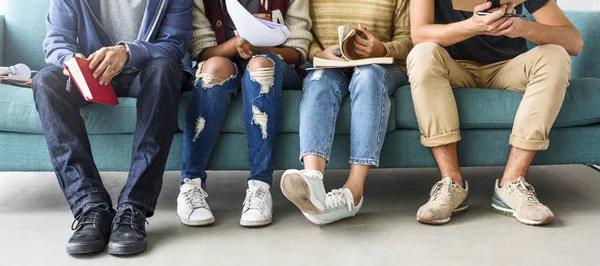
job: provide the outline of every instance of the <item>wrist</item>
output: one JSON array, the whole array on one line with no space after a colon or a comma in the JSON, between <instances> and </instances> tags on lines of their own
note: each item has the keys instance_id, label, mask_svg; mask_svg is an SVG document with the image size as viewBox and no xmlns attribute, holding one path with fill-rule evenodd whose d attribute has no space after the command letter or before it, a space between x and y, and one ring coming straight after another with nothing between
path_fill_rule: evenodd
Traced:
<instances>
[{"instance_id":1,"label":"wrist","mask_svg":"<svg viewBox=\"0 0 600 266\"><path fill-rule=\"evenodd\" d=\"M477 26L472 17L468 19L461 22L460 22L464 31L465 32L469 35L472 36L481 35L485 33L478 27Z\"/></svg>"}]
</instances>

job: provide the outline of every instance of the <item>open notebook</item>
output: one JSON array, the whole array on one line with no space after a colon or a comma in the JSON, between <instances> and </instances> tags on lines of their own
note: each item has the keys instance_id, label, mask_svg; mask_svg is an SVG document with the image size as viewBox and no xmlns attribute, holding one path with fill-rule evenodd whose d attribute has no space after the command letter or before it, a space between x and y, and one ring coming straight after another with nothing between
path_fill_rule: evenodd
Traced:
<instances>
[{"instance_id":1,"label":"open notebook","mask_svg":"<svg viewBox=\"0 0 600 266\"><path fill-rule=\"evenodd\" d=\"M342 57L348 61L331 60L315 57L313 60L313 68L340 68L349 67L372 64L394 64L394 57L388 57L362 58L354 53L354 39L358 33L350 23L342 26L338 27L338 40Z\"/></svg>"}]
</instances>

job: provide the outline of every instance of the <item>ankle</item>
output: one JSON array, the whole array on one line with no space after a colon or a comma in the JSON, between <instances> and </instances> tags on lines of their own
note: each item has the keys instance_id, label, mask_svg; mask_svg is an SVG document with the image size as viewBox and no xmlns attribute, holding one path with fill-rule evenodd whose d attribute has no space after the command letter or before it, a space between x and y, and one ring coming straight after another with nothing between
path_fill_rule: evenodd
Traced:
<instances>
[{"instance_id":1,"label":"ankle","mask_svg":"<svg viewBox=\"0 0 600 266\"><path fill-rule=\"evenodd\" d=\"M499 183L499 187L503 187L512 183L513 183L518 180L518 177L515 178L511 177L503 176Z\"/></svg>"},{"instance_id":2,"label":"ankle","mask_svg":"<svg viewBox=\"0 0 600 266\"><path fill-rule=\"evenodd\" d=\"M456 177L452 176L450 176L452 180L453 183L458 185L462 187L463 188L465 187L464 182L461 176Z\"/></svg>"},{"instance_id":3,"label":"ankle","mask_svg":"<svg viewBox=\"0 0 600 266\"><path fill-rule=\"evenodd\" d=\"M354 187L352 186L344 185L344 188L346 188L350 190L352 194L354 202L353 203L355 206L359 204L363 196L363 189L361 188Z\"/></svg>"}]
</instances>

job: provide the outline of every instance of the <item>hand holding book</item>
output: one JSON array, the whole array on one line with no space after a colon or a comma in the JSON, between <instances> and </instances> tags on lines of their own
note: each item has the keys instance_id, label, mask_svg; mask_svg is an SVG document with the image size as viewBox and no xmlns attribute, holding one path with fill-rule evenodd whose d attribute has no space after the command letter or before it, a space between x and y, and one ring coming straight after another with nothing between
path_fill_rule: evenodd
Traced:
<instances>
[{"instance_id":1,"label":"hand holding book","mask_svg":"<svg viewBox=\"0 0 600 266\"><path fill-rule=\"evenodd\" d=\"M354 43L354 53L363 59L365 58L382 57L386 55L386 50L382 42L380 41L372 34L365 28L360 24L359 24L356 31L360 32L354 36L353 45Z\"/></svg>"}]
</instances>

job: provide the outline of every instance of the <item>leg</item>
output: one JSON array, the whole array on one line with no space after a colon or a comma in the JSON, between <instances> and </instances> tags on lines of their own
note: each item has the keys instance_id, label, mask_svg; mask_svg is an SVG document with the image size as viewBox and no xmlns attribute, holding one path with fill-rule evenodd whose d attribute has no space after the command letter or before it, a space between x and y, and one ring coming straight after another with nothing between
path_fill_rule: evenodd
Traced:
<instances>
[{"instance_id":1,"label":"leg","mask_svg":"<svg viewBox=\"0 0 600 266\"><path fill-rule=\"evenodd\" d=\"M331 152L337 118L343 98L348 94L348 89L350 78L343 70L331 69L311 71L304 81L304 87L300 110L300 127L299 131L300 139L300 159L303 163L306 170L315 170L323 174Z\"/></svg>"},{"instance_id":2,"label":"leg","mask_svg":"<svg viewBox=\"0 0 600 266\"><path fill-rule=\"evenodd\" d=\"M442 47L433 43L423 43L414 47L407 59L409 76L411 85L413 101L419 125L422 135L421 141L424 146L432 148L432 152L442 175L442 180L436 183L431 191L429 201L417 211L417 221L432 224L443 224L450 221L452 214L466 210L468 206L466 201L468 192L468 184L462 180L456 149L456 144L460 139L458 112L452 89L458 87L475 87L477 84L468 69L451 58L447 51Z\"/></svg>"},{"instance_id":3,"label":"leg","mask_svg":"<svg viewBox=\"0 0 600 266\"><path fill-rule=\"evenodd\" d=\"M287 64L272 53L263 53L256 56L250 60L243 78L242 84L244 100L244 121L248 145L248 158L251 171L250 176L247 180L257 180L271 185L274 168L274 159L275 147L278 135L282 104L282 90L284 73L293 71ZM300 82L299 78L296 82Z\"/></svg>"},{"instance_id":4,"label":"leg","mask_svg":"<svg viewBox=\"0 0 600 266\"><path fill-rule=\"evenodd\" d=\"M380 154L384 141L387 128L391 104L389 97L397 87L408 84L408 78L404 72L398 66L365 65L355 68L349 88L352 108L351 131L351 156L350 161L351 165L349 177L344 187L350 189L354 197L354 201L355 205L359 203L362 198L364 183L371 166L378 166Z\"/></svg>"},{"instance_id":5,"label":"leg","mask_svg":"<svg viewBox=\"0 0 600 266\"><path fill-rule=\"evenodd\" d=\"M436 43L423 43L414 47L407 59L409 76L411 85L413 101L420 129L422 134L421 141L424 146L431 147L443 177L451 175L454 182L463 183L459 168L455 145L460 139L458 114L452 88L461 87L476 87L477 83L467 69L451 58L447 51Z\"/></svg>"},{"instance_id":6,"label":"leg","mask_svg":"<svg viewBox=\"0 0 600 266\"><path fill-rule=\"evenodd\" d=\"M176 63L166 59L154 59L148 62L146 68L142 69L130 86L130 94L137 99L137 113L136 132L134 136L132 151L132 161L127 182L119 197L119 205L132 204L144 210L146 217L152 217L162 185L162 178L173 135L177 129L177 110L182 86L187 85L185 74Z\"/></svg>"},{"instance_id":7,"label":"leg","mask_svg":"<svg viewBox=\"0 0 600 266\"><path fill-rule=\"evenodd\" d=\"M74 215L77 216L83 212L87 204L96 203L105 203L111 208L112 204L109 196L103 185L102 181L93 160L91 149L84 122L79 113L79 108L87 104L77 89L73 86L66 90L68 79L63 73L63 69L59 67L47 67L39 72L33 79L33 89L35 101L49 149L50 157L60 185Z\"/></svg>"},{"instance_id":8,"label":"leg","mask_svg":"<svg viewBox=\"0 0 600 266\"><path fill-rule=\"evenodd\" d=\"M177 199L177 212L182 223L191 226L200 226L214 223L215 219L206 200L207 194L204 190L207 176L205 171L209 160L210 154L215 144L226 117L226 113L232 97L236 94L240 83L237 75L238 71L236 65L226 58L222 57L213 57L199 64L196 82L187 112L186 123L184 130L184 147L180 193Z\"/></svg>"},{"instance_id":9,"label":"leg","mask_svg":"<svg viewBox=\"0 0 600 266\"><path fill-rule=\"evenodd\" d=\"M489 76L488 84L490 88L507 89L525 93L516 115L510 142L513 147L511 151L501 185L514 182L521 176L525 175L537 151L547 149L549 145L548 135L562 105L569 82L571 65L570 57L564 48L557 45L541 45L509 61L505 65L491 66L487 72L497 73Z\"/></svg>"},{"instance_id":10,"label":"leg","mask_svg":"<svg viewBox=\"0 0 600 266\"><path fill-rule=\"evenodd\" d=\"M222 57L213 57L204 62L200 63L196 82L193 93L187 112L186 119L186 124L184 130L184 148L182 168L182 176L181 185L185 179L193 179L200 178L204 187L207 176L205 171L209 160L210 154L215 144L226 117L226 113L232 97L237 93L239 82L237 78L237 67L229 59Z\"/></svg>"}]
</instances>

